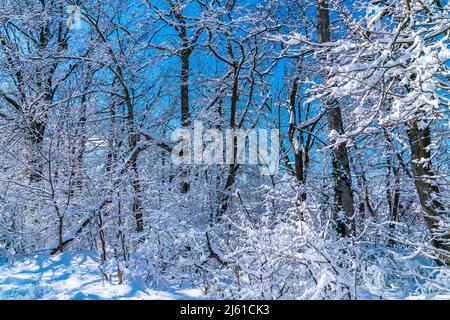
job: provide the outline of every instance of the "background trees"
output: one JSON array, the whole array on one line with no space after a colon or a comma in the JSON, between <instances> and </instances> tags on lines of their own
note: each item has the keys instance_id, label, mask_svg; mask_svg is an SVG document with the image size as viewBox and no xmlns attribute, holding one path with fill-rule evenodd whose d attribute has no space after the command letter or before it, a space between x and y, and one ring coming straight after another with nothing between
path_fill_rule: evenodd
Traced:
<instances>
[{"instance_id":1,"label":"background trees","mask_svg":"<svg viewBox=\"0 0 450 320\"><path fill-rule=\"evenodd\" d=\"M450 25L447 2L398 0L370 2L269 0L262 2L226 1L57 1L0 2L0 128L0 241L4 258L48 249L53 255L66 250L98 250L104 269L116 270L119 280L133 276L160 283L165 279L192 280L214 296L240 298L357 298L360 288L370 286L376 269L386 287L398 282L406 270L436 291L450 287L442 279L449 254L449 177L448 84L450 51L448 43ZM274 176L262 176L256 166L233 163L204 166L174 165L169 158L175 144L170 138L176 128L192 129L196 122L225 133L227 129L280 129L281 170ZM80 29L70 29L68 6L77 4L82 21ZM426 264L433 272L414 273ZM232 148L237 149L237 139L231 140Z\"/></svg>"}]
</instances>

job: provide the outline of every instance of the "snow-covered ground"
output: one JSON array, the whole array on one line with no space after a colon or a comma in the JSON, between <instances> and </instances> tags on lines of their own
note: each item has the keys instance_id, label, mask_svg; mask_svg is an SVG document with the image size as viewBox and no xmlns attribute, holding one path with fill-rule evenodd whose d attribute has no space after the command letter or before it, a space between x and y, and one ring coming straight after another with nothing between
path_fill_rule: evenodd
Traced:
<instances>
[{"instance_id":1,"label":"snow-covered ground","mask_svg":"<svg viewBox=\"0 0 450 320\"><path fill-rule=\"evenodd\" d=\"M51 256L42 254L20 259L11 264L0 264L0 300L17 299L81 300L86 299L92 300L105 299L132 299L161 300L206 299L200 289L186 288L181 289L174 286L168 289L160 290L150 289L141 281L130 281L119 286L116 279L109 283L103 279L99 266L99 260L95 253L75 254L65 253L57 256ZM359 288L358 299L378 300L383 299L441 299L450 300L450 294L429 293L407 292L400 285L388 288L375 285L363 288ZM407 281L405 277L405 285Z\"/></svg>"},{"instance_id":2,"label":"snow-covered ground","mask_svg":"<svg viewBox=\"0 0 450 320\"><path fill-rule=\"evenodd\" d=\"M121 285L113 284L103 280L99 267L99 262L95 255L83 254L71 254L65 253L57 256L39 255L25 259L17 260L14 264L0 265L0 300L11 299L50 299L54 300L111 299L144 299L148 300L191 299L199 299L203 297L201 291L197 289L180 289L176 288L160 291L148 289L138 281Z\"/></svg>"}]
</instances>

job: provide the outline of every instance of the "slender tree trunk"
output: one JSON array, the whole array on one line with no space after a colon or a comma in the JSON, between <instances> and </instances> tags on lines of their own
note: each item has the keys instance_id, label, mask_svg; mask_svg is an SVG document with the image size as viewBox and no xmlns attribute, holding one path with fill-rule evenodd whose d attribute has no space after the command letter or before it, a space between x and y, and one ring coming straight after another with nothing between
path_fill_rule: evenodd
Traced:
<instances>
[{"instance_id":1,"label":"slender tree trunk","mask_svg":"<svg viewBox=\"0 0 450 320\"><path fill-rule=\"evenodd\" d=\"M58 219L58 250L61 254L63 251L64 247L63 236L64 218L63 216L59 216Z\"/></svg>"},{"instance_id":2,"label":"slender tree trunk","mask_svg":"<svg viewBox=\"0 0 450 320\"><path fill-rule=\"evenodd\" d=\"M132 175L131 180L131 185L133 189L132 211L133 211L135 218L135 229L137 233L142 232L144 228L143 215L142 213L143 209L141 197L142 195L142 189L139 174L139 170L137 162L137 155L132 158L129 164L129 171ZM137 141L134 141L134 138L132 138L133 142L132 142L130 150L132 150L137 146Z\"/></svg>"},{"instance_id":3,"label":"slender tree trunk","mask_svg":"<svg viewBox=\"0 0 450 320\"><path fill-rule=\"evenodd\" d=\"M189 89L190 59L190 55L192 51L190 48L183 50L181 54L181 74L180 81L181 79L180 88L180 98L181 120L181 124L183 128L188 128L190 125L190 118L189 95ZM182 182L180 188L182 193L187 193L190 189L190 185L188 181L188 173L186 168L182 168L181 174L180 174ZM188 43L184 43L184 46L188 46Z\"/></svg>"},{"instance_id":4,"label":"slender tree trunk","mask_svg":"<svg viewBox=\"0 0 450 320\"><path fill-rule=\"evenodd\" d=\"M296 98L298 93L299 87L300 75L302 63L303 61L299 60L298 65L294 79L292 85L289 102L289 108L291 121L289 125L288 134L289 140L294 153L295 168L295 176L299 185L299 186L304 183L304 174L303 145L302 141L298 141L295 134L298 129L296 128L297 124L297 117L300 118L300 114L297 115L296 108ZM298 136L302 137L301 132ZM300 113L300 107L298 113Z\"/></svg>"},{"instance_id":5,"label":"slender tree trunk","mask_svg":"<svg viewBox=\"0 0 450 320\"><path fill-rule=\"evenodd\" d=\"M84 156L86 147L87 139L86 126L87 128L87 99L84 95L81 100L81 112L79 120L79 127L77 131L77 134L80 138L78 145L74 146L73 150L76 155L75 159L75 163L73 167L73 175L74 177L71 188L71 192L75 193L77 192L81 192L83 185L82 173ZM86 92L88 87L85 87Z\"/></svg>"},{"instance_id":6,"label":"slender tree trunk","mask_svg":"<svg viewBox=\"0 0 450 320\"><path fill-rule=\"evenodd\" d=\"M141 183L140 182L138 169L136 160L132 162L132 171L133 177L132 186L134 191L133 202L133 211L135 215L136 232L142 232L144 229L143 215L142 213L143 209L141 197L142 191Z\"/></svg>"},{"instance_id":7,"label":"slender tree trunk","mask_svg":"<svg viewBox=\"0 0 450 320\"><path fill-rule=\"evenodd\" d=\"M400 201L400 174L398 166L395 165L394 160L394 155L395 153L387 132L385 130L386 146L387 153L386 164L387 171L386 176L386 193L389 209L391 220L390 228L395 230L395 224L398 220ZM394 179L392 186L392 175Z\"/></svg>"},{"instance_id":8,"label":"slender tree trunk","mask_svg":"<svg viewBox=\"0 0 450 320\"><path fill-rule=\"evenodd\" d=\"M341 143L333 147L332 154L333 159L332 161L333 171L334 193L335 212L338 232L343 236L348 236L353 232L354 226L353 215L354 217L354 203L351 176L350 164L348 151L345 143ZM331 41L329 12L327 0L318 0L318 19L317 23L318 43L326 43ZM330 132L335 131L341 135L344 131L341 111L337 100L327 101L328 115L328 124ZM342 212L345 217L340 217ZM335 141L330 141L334 144Z\"/></svg>"},{"instance_id":9,"label":"slender tree trunk","mask_svg":"<svg viewBox=\"0 0 450 320\"><path fill-rule=\"evenodd\" d=\"M42 147L43 143L46 124L45 122L38 122L34 121L29 124L28 136L28 140L30 143L30 153L28 157L28 161L30 169L29 179L30 183L37 183L41 181L43 177L43 168Z\"/></svg>"},{"instance_id":10,"label":"slender tree trunk","mask_svg":"<svg viewBox=\"0 0 450 320\"><path fill-rule=\"evenodd\" d=\"M450 252L450 231L443 225L439 226L442 221L448 223L449 213L440 199L441 195L438 186L435 181L436 173L432 166L430 146L431 146L431 140L430 127L420 128L417 122L415 121L409 124L408 134L411 150L411 162L413 177L419 199L424 215L425 220L429 230L433 237L432 244L436 248L445 250ZM447 256L446 261L450 261Z\"/></svg>"},{"instance_id":11,"label":"slender tree trunk","mask_svg":"<svg viewBox=\"0 0 450 320\"><path fill-rule=\"evenodd\" d=\"M224 189L220 196L218 212L216 217L219 219L225 214L228 209L229 204L230 192L235 182L238 164L236 164L237 156L237 137L234 137L233 144L233 162L229 166L229 170ZM233 73L233 85L231 101L230 128L235 130L236 126L236 117L237 107L239 99L239 68L236 63L233 67L234 72Z\"/></svg>"},{"instance_id":12,"label":"slender tree trunk","mask_svg":"<svg viewBox=\"0 0 450 320\"><path fill-rule=\"evenodd\" d=\"M139 175L138 160L138 153L130 159L129 167L129 171L132 175L131 180L131 185L133 189L133 193L132 208L135 218L135 230L139 233L143 231L144 227L143 217L142 210L143 212L142 199L142 189ZM128 136L129 148L130 152L134 150L137 147L139 139L139 134L137 131L135 121L133 100L127 88L125 92L125 97L127 105L127 116Z\"/></svg>"},{"instance_id":13,"label":"slender tree trunk","mask_svg":"<svg viewBox=\"0 0 450 320\"><path fill-rule=\"evenodd\" d=\"M98 220L99 230L99 234L101 249L101 262L106 262L107 259L106 246L105 234L103 220L102 215L102 211L99 211Z\"/></svg>"}]
</instances>

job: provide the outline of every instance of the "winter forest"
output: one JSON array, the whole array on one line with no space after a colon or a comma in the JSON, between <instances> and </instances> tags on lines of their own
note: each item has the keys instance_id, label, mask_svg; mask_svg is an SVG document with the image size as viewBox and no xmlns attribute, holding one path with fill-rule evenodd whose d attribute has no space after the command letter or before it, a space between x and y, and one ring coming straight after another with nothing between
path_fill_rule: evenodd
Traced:
<instances>
[{"instance_id":1,"label":"winter forest","mask_svg":"<svg viewBox=\"0 0 450 320\"><path fill-rule=\"evenodd\" d=\"M0 299L74 299L159 298L298 300L325 299L450 299L450 0L0 0Z\"/></svg>"}]
</instances>

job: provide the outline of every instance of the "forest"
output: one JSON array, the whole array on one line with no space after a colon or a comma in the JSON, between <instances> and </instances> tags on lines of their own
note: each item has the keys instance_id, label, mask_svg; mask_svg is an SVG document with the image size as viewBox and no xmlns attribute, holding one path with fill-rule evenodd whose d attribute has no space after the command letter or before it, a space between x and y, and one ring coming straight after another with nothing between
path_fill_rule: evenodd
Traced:
<instances>
[{"instance_id":1,"label":"forest","mask_svg":"<svg viewBox=\"0 0 450 320\"><path fill-rule=\"evenodd\" d=\"M83 271L99 281L94 291L138 286L142 292L189 292L199 299L277 300L450 299L450 0L0 0L0 299L23 298L93 298L83 290L83 275L72 290L63 276ZM51 267L55 273L27 283L23 275L30 269L42 274ZM61 290L70 290L72 295L58 296Z\"/></svg>"}]
</instances>

